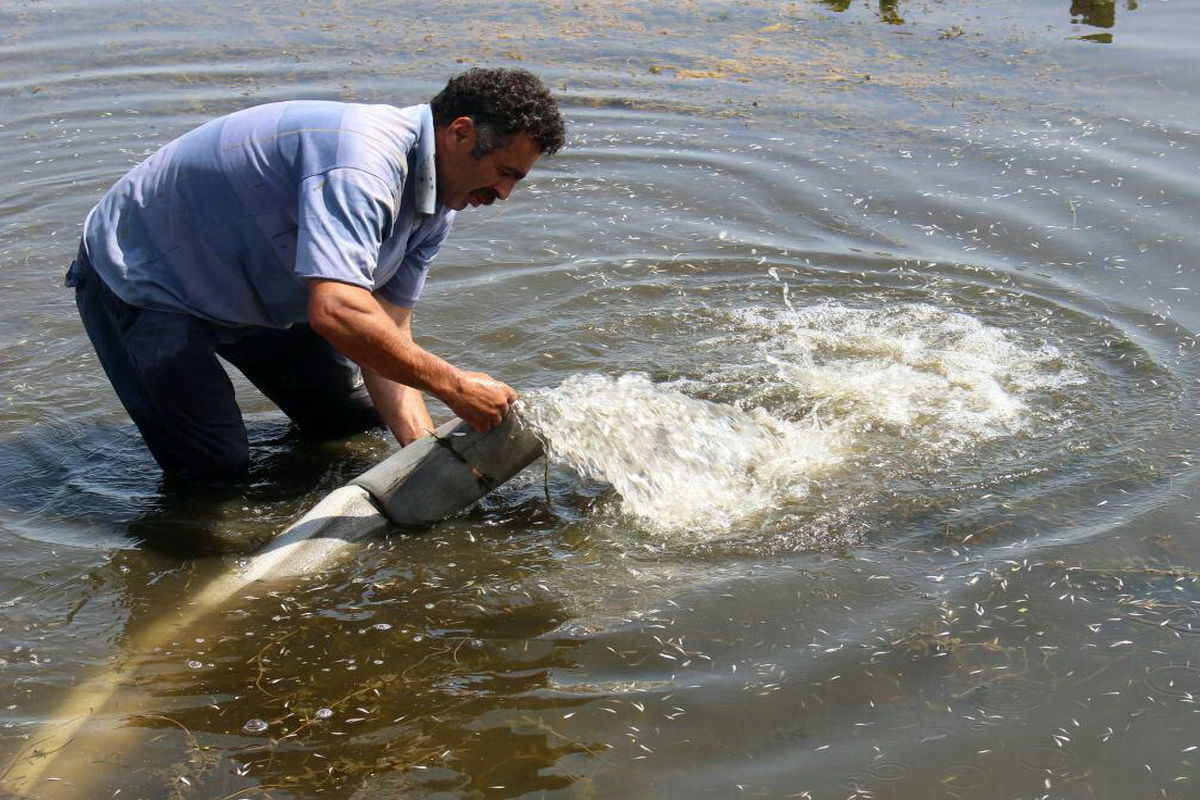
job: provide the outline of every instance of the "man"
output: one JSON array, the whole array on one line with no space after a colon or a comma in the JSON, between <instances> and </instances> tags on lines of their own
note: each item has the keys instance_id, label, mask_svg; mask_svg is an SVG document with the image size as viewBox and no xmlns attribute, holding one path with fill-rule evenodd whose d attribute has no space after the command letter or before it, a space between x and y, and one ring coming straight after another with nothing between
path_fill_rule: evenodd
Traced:
<instances>
[{"instance_id":1,"label":"man","mask_svg":"<svg viewBox=\"0 0 1200 800\"><path fill-rule=\"evenodd\" d=\"M482 373L461 370L420 347L412 339L411 316L433 258L449 232L456 211L506 199L542 153L554 154L564 143L564 125L555 101L537 78L525 70L473 69L452 79L430 103L406 108L300 100L253 107L211 121L168 144L119 180L88 215L78 257L68 273L83 323L110 381L160 466L193 482L226 483L245 479L250 461L246 433L229 379L216 356L236 367L305 432L318 437L342 437L384 422L403 446L434 427L421 394L428 391L480 431L500 423L516 395L510 387Z\"/></svg>"}]
</instances>

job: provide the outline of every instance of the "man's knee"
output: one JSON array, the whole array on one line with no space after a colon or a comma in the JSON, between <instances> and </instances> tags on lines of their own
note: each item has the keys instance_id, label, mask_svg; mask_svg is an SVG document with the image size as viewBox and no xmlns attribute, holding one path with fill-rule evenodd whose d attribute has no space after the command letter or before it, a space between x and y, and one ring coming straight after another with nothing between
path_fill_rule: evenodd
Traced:
<instances>
[{"instance_id":1,"label":"man's knee","mask_svg":"<svg viewBox=\"0 0 1200 800\"><path fill-rule=\"evenodd\" d=\"M369 396L358 367L306 324L299 324L285 330L263 329L250 332L231 344L223 346L217 351L232 363L294 422L304 436L315 439L343 438L382 425L382 421Z\"/></svg>"},{"instance_id":2,"label":"man's knee","mask_svg":"<svg viewBox=\"0 0 1200 800\"><path fill-rule=\"evenodd\" d=\"M382 427L383 421L366 391L363 387L358 391L351 391L341 395L335 394L319 404L315 403L299 408L284 409L305 437L320 440L345 438L372 429Z\"/></svg>"},{"instance_id":3,"label":"man's knee","mask_svg":"<svg viewBox=\"0 0 1200 800\"><path fill-rule=\"evenodd\" d=\"M191 484L220 486L244 484L248 481L250 462L248 448L226 448L218 452L211 451L185 454L176 451L161 457L158 453L153 453L165 472Z\"/></svg>"}]
</instances>

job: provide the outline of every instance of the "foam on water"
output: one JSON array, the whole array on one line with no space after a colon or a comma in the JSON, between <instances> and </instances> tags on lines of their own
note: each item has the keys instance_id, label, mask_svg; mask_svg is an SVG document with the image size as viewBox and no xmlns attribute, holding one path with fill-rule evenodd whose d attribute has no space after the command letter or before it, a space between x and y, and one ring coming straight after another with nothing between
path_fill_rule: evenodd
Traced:
<instances>
[{"instance_id":1,"label":"foam on water","mask_svg":"<svg viewBox=\"0 0 1200 800\"><path fill-rule=\"evenodd\" d=\"M846 465L878 464L880 469L929 469L990 440L1035 435L1041 426L1061 424L1046 401L1047 393L1086 381L1053 346L1027 342L965 314L912 303L865 309L831 303L805 308L750 308L734 312L729 330L702 343L696 354L715 363L696 365L701 377L656 384L643 374L572 376L558 387L529 392L523 402L525 416L546 440L550 457L584 475L613 484L623 510L655 531L712 535L780 507L803 501ZM721 395L727 403L704 398Z\"/></svg>"},{"instance_id":2,"label":"foam on water","mask_svg":"<svg viewBox=\"0 0 1200 800\"><path fill-rule=\"evenodd\" d=\"M883 428L898 437L917 440L923 451L951 451L1003 436L1025 433L1051 409L1039 407L1035 398L1041 393L1087 382L1053 345L1021 343L1015 334L992 327L967 314L942 310L928 304L905 303L874 310L827 304L794 310L750 309L738 313L743 328L767 335L755 348L760 361L771 366L779 384L790 387L828 416L830 423L862 429Z\"/></svg>"}]
</instances>

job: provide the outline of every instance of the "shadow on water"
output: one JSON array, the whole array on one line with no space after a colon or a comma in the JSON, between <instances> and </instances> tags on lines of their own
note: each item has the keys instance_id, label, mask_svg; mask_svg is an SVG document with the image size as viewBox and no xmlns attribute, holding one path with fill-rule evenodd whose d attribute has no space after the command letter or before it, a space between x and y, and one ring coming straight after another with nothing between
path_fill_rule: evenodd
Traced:
<instances>
[{"instance_id":1,"label":"shadow on water","mask_svg":"<svg viewBox=\"0 0 1200 800\"><path fill-rule=\"evenodd\" d=\"M170 556L188 557L252 551L276 533L317 498L370 466L390 448L382 438L367 434L347 442L318 442L303 437L282 416L259 416L247 421L253 458L248 484L234 487L198 487L161 472L130 424L115 427L42 424L0 443L0 503L11 515L7 522L22 535L73 547L96 548L144 547ZM22 518L37 522L24 527Z\"/></svg>"}]
</instances>

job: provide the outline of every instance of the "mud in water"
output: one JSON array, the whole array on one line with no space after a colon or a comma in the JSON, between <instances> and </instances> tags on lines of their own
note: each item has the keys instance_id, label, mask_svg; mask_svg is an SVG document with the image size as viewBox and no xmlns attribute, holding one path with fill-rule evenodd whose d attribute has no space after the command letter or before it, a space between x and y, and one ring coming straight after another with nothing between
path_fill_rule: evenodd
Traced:
<instances>
[{"instance_id":1,"label":"mud in water","mask_svg":"<svg viewBox=\"0 0 1200 800\"><path fill-rule=\"evenodd\" d=\"M0 289L0 574L0 770L38 765L37 780L5 784L43 798L685 798L1182 800L1196 796L1200 539L1196 534L1196 169L1195 10L1183 3L818 2L281 4L185 6L39 0L0 10ZM256 461L246 490L208 493L165 485L100 373L61 280L88 208L126 168L201 121L249 104L302 97L405 104L428 99L450 74L473 64L526 66L542 75L565 104L571 140L503 204L460 214L415 314L414 332L434 353L513 383L552 454L469 511L419 536L396 532L305 580L259 585L203 614L190 605L204 585L392 447L381 434L321 445L302 440L273 406L238 378ZM64 697L101 683L114 689L60 754L46 751Z\"/></svg>"}]
</instances>

